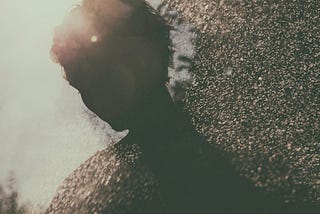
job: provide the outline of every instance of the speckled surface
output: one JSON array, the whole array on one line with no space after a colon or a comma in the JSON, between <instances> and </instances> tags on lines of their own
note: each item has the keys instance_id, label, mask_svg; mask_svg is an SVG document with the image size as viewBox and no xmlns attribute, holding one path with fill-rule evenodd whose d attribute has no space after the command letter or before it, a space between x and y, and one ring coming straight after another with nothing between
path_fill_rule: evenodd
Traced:
<instances>
[{"instance_id":1,"label":"speckled surface","mask_svg":"<svg viewBox=\"0 0 320 214\"><path fill-rule=\"evenodd\" d=\"M158 182L155 177L141 160L141 155L140 148L136 145L123 145L116 144L110 146L106 149L98 152L85 162L66 178L62 184L58 189L56 195L45 213L81 213L85 214L90 213L129 213L147 211L154 212L154 207L150 209L146 206L154 206L153 200L159 204L158 186Z\"/></svg>"},{"instance_id":2,"label":"speckled surface","mask_svg":"<svg viewBox=\"0 0 320 214\"><path fill-rule=\"evenodd\" d=\"M266 1L224 0L218 1L200 0L196 1L166 0L169 5L169 10L177 10L181 17L195 26L199 36L195 42L196 49L191 70L194 81L187 93L185 107L197 129L212 144L234 157L234 163L242 174L250 179L258 188L262 188L288 202L296 201L311 204L320 205L320 132L319 128L320 120L320 102L319 98L320 78L320 67L319 63L320 53L320 4L318 0L299 1Z\"/></svg>"}]
</instances>

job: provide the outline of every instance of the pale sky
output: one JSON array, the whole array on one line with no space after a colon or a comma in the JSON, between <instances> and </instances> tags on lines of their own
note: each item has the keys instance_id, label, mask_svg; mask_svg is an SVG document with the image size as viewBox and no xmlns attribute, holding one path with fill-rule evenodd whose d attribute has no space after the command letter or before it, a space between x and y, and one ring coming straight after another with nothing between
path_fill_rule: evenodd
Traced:
<instances>
[{"instance_id":1,"label":"pale sky","mask_svg":"<svg viewBox=\"0 0 320 214\"><path fill-rule=\"evenodd\" d=\"M11 170L15 172L22 201L29 201L34 204L47 205L55 193L56 189L66 176L97 151L106 147L108 142L118 140L120 136L114 134L107 124L88 112L84 106L77 91L72 88L63 80L60 67L51 61L49 52L52 41L54 27L62 22L64 16L79 0L0 0L0 25L1 29L0 40L0 179L2 184ZM183 26L173 34L176 51L188 56L192 54L190 43L185 39L192 36L187 32L188 28ZM161 0L150 0L153 6L157 5ZM186 78L185 74L176 78Z\"/></svg>"},{"instance_id":2,"label":"pale sky","mask_svg":"<svg viewBox=\"0 0 320 214\"><path fill-rule=\"evenodd\" d=\"M92 121L87 114L77 91L68 86L61 76L60 67L52 62L49 54L54 26L60 23L64 16L77 1L71 0L30 0L26 1L16 0L0 0L0 25L1 29L0 40L0 166L0 178L2 182L7 176L9 170L13 170L16 174L22 199L44 205L50 200L58 186L65 177L82 162L88 158L98 150L104 148L110 139L106 133L106 124L96 118ZM93 128L98 125L98 129Z\"/></svg>"}]
</instances>

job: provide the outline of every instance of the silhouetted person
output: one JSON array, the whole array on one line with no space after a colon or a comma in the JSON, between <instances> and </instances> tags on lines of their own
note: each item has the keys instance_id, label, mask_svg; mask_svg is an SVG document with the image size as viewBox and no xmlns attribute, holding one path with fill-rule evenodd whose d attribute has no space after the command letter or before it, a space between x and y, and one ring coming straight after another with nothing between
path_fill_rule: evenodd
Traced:
<instances>
[{"instance_id":1,"label":"silhouetted person","mask_svg":"<svg viewBox=\"0 0 320 214\"><path fill-rule=\"evenodd\" d=\"M167 81L167 68L170 61L170 43L169 34L170 28L144 1L136 0L85 0L82 5L73 9L60 26L56 29L52 51L53 58L64 67L66 80L79 91L86 106L117 130L129 129L129 133L123 140L108 147L103 154L91 159L69 176L46 212L59 213L131 213L138 214L173 213L177 214L192 213L196 214L215 213L221 214L228 213L280 213L281 205L268 200L230 168L227 161L200 138L182 114L178 111L170 97L165 85ZM105 163L106 165L96 167L100 163Z\"/></svg>"}]
</instances>

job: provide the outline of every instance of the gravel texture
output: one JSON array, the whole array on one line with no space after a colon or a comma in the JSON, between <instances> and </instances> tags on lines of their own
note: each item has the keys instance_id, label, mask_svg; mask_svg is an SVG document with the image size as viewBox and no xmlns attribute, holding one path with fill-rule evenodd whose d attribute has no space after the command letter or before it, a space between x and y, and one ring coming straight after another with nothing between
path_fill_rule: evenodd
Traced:
<instances>
[{"instance_id":1,"label":"gravel texture","mask_svg":"<svg viewBox=\"0 0 320 214\"><path fill-rule=\"evenodd\" d=\"M188 89L184 105L198 131L207 138L210 143L233 157L234 163L242 174L251 180L258 188L262 188L288 202L300 202L320 206L320 134L319 130L320 120L320 104L319 99L320 75L320 67L319 63L320 55L320 4L318 0L265 1L261 0L248 1L244 0L200 0L196 1L180 0L164 0L169 6L169 10L176 10L183 20L193 24L198 35L195 41L195 53L192 61L191 72L193 79L192 86Z\"/></svg>"},{"instance_id":2,"label":"gravel texture","mask_svg":"<svg viewBox=\"0 0 320 214\"><path fill-rule=\"evenodd\" d=\"M183 72L188 66L193 79L183 104L198 132L208 140L211 144L232 157L239 172L253 182L257 188L261 188L288 202L300 202L320 207L319 124L320 109L319 96L319 81L320 33L319 12L320 4L316 1L246 1L242 0L224 1L197 0L199 1L165 0L171 10L176 10L183 20L193 24L198 38L194 38L195 52L185 51L185 57L175 55L175 61L183 61L176 68L177 74L180 66ZM155 177L141 160L141 151L139 147L115 144L102 151L98 152L67 177L61 186L46 213L105 213L118 207L123 208L114 212L123 213L138 209L161 199L158 194L159 184ZM188 75L183 73L182 77L189 84ZM183 32L180 27L173 35ZM193 55L191 65L187 58ZM150 213L155 213L154 209L150 209Z\"/></svg>"},{"instance_id":3,"label":"gravel texture","mask_svg":"<svg viewBox=\"0 0 320 214\"><path fill-rule=\"evenodd\" d=\"M106 149L98 152L86 161L64 180L63 184L58 188L57 193L51 202L45 213L55 213L66 214L75 213L79 214L96 213L131 213L149 210L152 214L154 207L149 209L146 205L153 205L153 201L160 201L158 193L158 184L155 177L141 160L141 155L140 148L135 145L125 145L113 144Z\"/></svg>"}]
</instances>

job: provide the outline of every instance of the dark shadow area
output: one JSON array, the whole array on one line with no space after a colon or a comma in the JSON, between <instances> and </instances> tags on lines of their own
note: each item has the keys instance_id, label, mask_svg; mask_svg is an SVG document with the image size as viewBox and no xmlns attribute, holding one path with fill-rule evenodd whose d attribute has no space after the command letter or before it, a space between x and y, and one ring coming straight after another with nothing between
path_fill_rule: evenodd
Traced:
<instances>
[{"instance_id":1,"label":"dark shadow area","mask_svg":"<svg viewBox=\"0 0 320 214\"><path fill-rule=\"evenodd\" d=\"M55 60L63 66L66 80L79 91L84 102L87 107L117 130L129 129L129 134L122 140L97 153L72 173L62 184L46 213L77 213L148 214L205 213L242 214L274 214L313 213L312 207L306 207L301 204L286 204L271 195L266 195L238 173L230 164L229 158L218 149L208 144L194 129L189 118L180 111L172 100L165 85L167 81L167 70L170 60L170 43L169 34L170 28L144 1L122 1L110 0L107 6L100 1L86 1L71 12L62 25L57 28L52 51ZM77 17L85 18L85 27L76 25L73 21ZM201 109L202 102L199 102L200 114L206 111L214 111L217 109ZM210 118L202 117L201 120L210 122ZM185 61L189 59L180 58Z\"/></svg>"}]
</instances>

